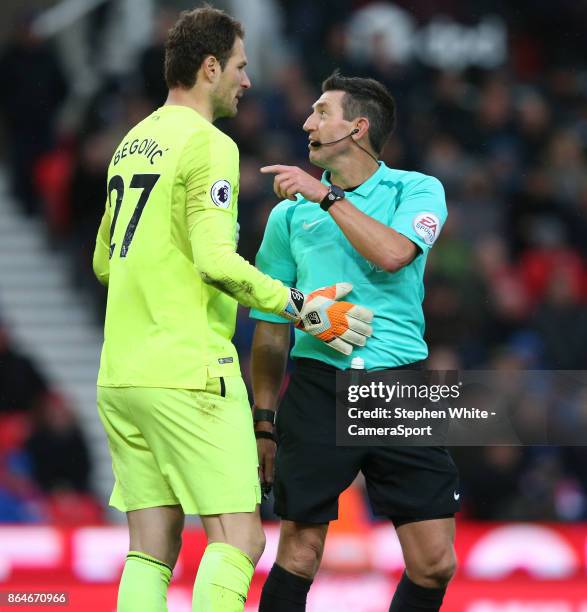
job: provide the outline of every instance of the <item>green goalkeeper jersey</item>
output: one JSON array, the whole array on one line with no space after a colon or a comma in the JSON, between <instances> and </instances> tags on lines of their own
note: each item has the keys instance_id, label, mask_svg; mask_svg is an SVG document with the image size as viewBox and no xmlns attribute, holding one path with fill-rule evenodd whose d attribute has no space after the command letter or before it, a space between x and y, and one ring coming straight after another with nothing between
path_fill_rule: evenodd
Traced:
<instances>
[{"instance_id":1,"label":"green goalkeeper jersey","mask_svg":"<svg viewBox=\"0 0 587 612\"><path fill-rule=\"evenodd\" d=\"M94 255L94 270L99 280L108 286L104 339L98 382L101 386L136 386L203 389L209 376L240 375L237 353L231 341L235 327L237 303L274 313L282 312L288 300L288 290L283 284L258 271L235 252L239 171L238 150L234 141L189 107L168 105L160 108L130 130L115 151L108 170L106 209L98 233Z\"/></svg>"}]
</instances>

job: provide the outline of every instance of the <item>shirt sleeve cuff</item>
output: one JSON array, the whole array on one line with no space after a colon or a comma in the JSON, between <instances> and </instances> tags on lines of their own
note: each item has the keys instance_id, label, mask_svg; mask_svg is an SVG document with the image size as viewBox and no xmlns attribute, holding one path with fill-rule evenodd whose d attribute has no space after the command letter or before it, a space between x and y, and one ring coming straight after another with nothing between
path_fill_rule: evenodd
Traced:
<instances>
[{"instance_id":1,"label":"shirt sleeve cuff","mask_svg":"<svg viewBox=\"0 0 587 612\"><path fill-rule=\"evenodd\" d=\"M290 322L283 317L274 314L263 312L259 310L255 309L251 309L249 314L250 318L262 321L273 323L280 323L287 324Z\"/></svg>"}]
</instances>

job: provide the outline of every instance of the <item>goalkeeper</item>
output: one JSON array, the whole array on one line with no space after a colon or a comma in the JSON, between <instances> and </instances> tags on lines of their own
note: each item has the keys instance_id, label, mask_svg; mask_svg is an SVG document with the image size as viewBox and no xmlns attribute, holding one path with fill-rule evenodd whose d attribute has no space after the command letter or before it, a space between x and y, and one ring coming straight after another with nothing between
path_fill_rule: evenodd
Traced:
<instances>
[{"instance_id":1,"label":"goalkeeper","mask_svg":"<svg viewBox=\"0 0 587 612\"><path fill-rule=\"evenodd\" d=\"M427 355L422 307L424 270L428 253L437 238L447 214L443 189L438 179L415 172L391 169L377 159L394 126L395 103L383 85L371 79L343 77L335 74L323 82L322 94L302 128L308 133L310 161L325 170L320 182L297 167L278 165L261 169L274 175L274 190L283 201L272 210L257 258L257 267L288 284L295 282L303 290L317 284L331 284L341 279L352 281L357 300L374 308L373 335L367 346L356 351L369 370L420 368ZM329 522L337 518L339 496L362 470L374 513L388 517L394 523L407 567L390 606L390 612L438 610L454 568L454 517L459 497L456 468L446 449L437 447L336 447L336 371L349 368L351 358L329 350L314 339L297 333L292 353L296 365L277 415L277 455L272 426L289 347L289 329L276 317L254 309L252 316L258 319L253 343L252 368L259 456L264 483L272 483L275 456L275 511L282 519L277 559L263 588L259 612L303 612L306 597L321 560Z\"/></svg>"},{"instance_id":2,"label":"goalkeeper","mask_svg":"<svg viewBox=\"0 0 587 612\"><path fill-rule=\"evenodd\" d=\"M119 612L158 612L166 610L166 590L179 552L185 513L200 515L209 542L197 572L192 607L199 612L242 612L252 575L265 543L259 516L260 489L253 423L232 337L235 325L237 302L282 317L330 346L326 350L348 354L371 334L369 310L336 300L352 290L348 283L305 294L263 274L236 254L238 151L233 141L212 125L217 118L235 116L239 99L249 87L241 25L223 12L207 7L183 13L169 33L166 45L165 76L169 91L167 103L131 129L115 151L108 170L107 205L97 237L94 259L95 274L108 288L104 343L98 380L98 410L108 438L115 478L110 504L127 514L131 542L118 593Z\"/></svg>"}]
</instances>

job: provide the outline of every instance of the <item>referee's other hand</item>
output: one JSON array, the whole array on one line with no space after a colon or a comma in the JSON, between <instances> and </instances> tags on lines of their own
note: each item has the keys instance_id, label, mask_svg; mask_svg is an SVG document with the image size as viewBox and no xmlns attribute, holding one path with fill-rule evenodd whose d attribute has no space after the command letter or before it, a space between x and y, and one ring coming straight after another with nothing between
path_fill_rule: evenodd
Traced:
<instances>
[{"instance_id":1,"label":"referee's other hand","mask_svg":"<svg viewBox=\"0 0 587 612\"><path fill-rule=\"evenodd\" d=\"M276 442L267 438L260 438L256 440L257 444L257 448L259 465L259 477L264 500L267 499L272 487L274 479L274 465L276 450ZM265 431L273 433L273 425L267 422L259 422L255 424L255 431Z\"/></svg>"}]
</instances>

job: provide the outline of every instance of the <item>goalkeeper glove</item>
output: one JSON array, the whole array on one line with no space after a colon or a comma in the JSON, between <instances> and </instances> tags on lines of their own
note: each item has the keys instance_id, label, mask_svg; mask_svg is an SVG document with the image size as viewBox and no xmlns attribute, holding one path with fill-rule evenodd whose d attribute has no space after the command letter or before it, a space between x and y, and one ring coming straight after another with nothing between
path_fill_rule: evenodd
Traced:
<instances>
[{"instance_id":1,"label":"goalkeeper glove","mask_svg":"<svg viewBox=\"0 0 587 612\"><path fill-rule=\"evenodd\" d=\"M324 342L332 348L346 355L351 355L354 346L364 346L372 331L371 323L373 319L373 312L369 309L349 302L335 301L349 293L352 289L352 283L338 283L331 286L318 289L306 294L295 288L290 288L290 296L282 316L293 321L295 326Z\"/></svg>"}]
</instances>

